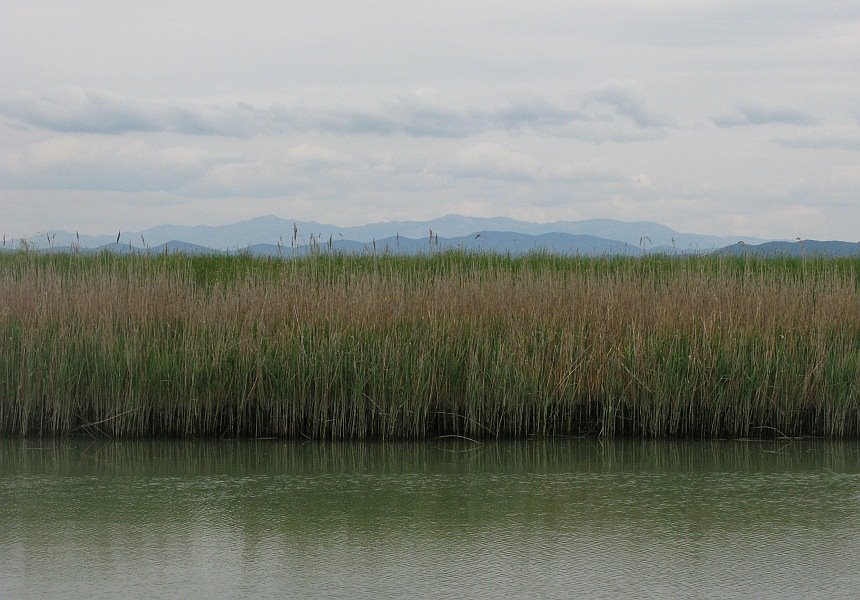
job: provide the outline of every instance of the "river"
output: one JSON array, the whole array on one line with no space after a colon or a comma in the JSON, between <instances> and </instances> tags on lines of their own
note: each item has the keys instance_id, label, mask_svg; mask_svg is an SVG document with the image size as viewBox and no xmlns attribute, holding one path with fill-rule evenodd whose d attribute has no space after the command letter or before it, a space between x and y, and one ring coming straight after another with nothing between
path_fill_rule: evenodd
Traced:
<instances>
[{"instance_id":1,"label":"river","mask_svg":"<svg viewBox=\"0 0 860 600\"><path fill-rule=\"evenodd\" d=\"M214 441L0 440L0 598L153 598L332 597L356 598L799 597L860 597L860 442L808 441L658 441L570 439L476 443L449 438L420 443L306 443L276 440Z\"/></svg>"}]
</instances>

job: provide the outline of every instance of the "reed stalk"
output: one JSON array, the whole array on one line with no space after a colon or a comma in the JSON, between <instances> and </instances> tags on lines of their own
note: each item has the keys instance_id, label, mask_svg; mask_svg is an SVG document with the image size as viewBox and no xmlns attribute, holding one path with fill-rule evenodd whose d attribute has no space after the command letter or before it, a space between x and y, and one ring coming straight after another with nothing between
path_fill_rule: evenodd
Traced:
<instances>
[{"instance_id":1,"label":"reed stalk","mask_svg":"<svg viewBox=\"0 0 860 600\"><path fill-rule=\"evenodd\" d=\"M421 257L317 255L284 260L224 257L5 254L0 259L0 432L17 435L166 436L280 436L301 439L420 439L448 434L478 438L580 434L664 437L856 436L860 431L860 260L715 258L707 257L575 258L535 255L523 258L443 252Z\"/></svg>"}]
</instances>

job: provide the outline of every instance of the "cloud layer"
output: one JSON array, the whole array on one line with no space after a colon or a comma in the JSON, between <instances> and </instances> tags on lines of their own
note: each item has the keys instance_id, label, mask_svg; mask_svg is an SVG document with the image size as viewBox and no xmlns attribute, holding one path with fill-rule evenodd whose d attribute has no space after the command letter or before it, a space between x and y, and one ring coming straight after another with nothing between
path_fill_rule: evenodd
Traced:
<instances>
[{"instance_id":1,"label":"cloud layer","mask_svg":"<svg viewBox=\"0 0 860 600\"><path fill-rule=\"evenodd\" d=\"M562 105L537 96L486 101L483 106L471 107L441 102L421 94L402 95L368 106L350 106L348 102L328 108L281 104L259 107L246 102L204 105L171 101L158 101L72 87L67 87L40 95L29 92L19 92L0 100L0 115L18 124L63 133L124 134L134 132L151 132L238 137L314 132L341 134L390 135L399 134L416 137L466 138L494 131L515 132L527 129L548 134L595 142L652 139L672 124L649 108L642 93L631 83L612 81L592 90L582 98Z\"/></svg>"},{"instance_id":2,"label":"cloud layer","mask_svg":"<svg viewBox=\"0 0 860 600\"><path fill-rule=\"evenodd\" d=\"M784 124L802 126L810 126L815 125L820 121L809 112L788 107L762 104L738 104L732 113L712 117L713 122L720 127L732 127L774 124Z\"/></svg>"}]
</instances>

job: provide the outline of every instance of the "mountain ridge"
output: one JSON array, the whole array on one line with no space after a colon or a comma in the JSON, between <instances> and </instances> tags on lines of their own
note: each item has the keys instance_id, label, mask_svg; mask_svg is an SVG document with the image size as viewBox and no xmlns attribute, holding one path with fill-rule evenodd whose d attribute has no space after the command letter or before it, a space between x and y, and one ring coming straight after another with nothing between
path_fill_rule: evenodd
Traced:
<instances>
[{"instance_id":1,"label":"mountain ridge","mask_svg":"<svg viewBox=\"0 0 860 600\"><path fill-rule=\"evenodd\" d=\"M558 221L543 223L516 220L505 217L472 217L450 214L423 221L387 221L343 227L311 221L295 221L272 215L266 215L220 226L204 225L185 226L165 224L142 230L99 235L82 235L62 230L43 232L28 238L35 247L78 245L83 248L97 248L113 243L129 244L153 247L176 240L221 251L233 251L259 244L271 244L292 247L310 244L312 235L316 241L343 240L367 243L392 237L429 238L430 234L454 238L492 231L535 236L554 233L585 235L620 242L642 250L671 249L677 252L700 252L716 249L743 241L750 244L763 243L769 240L739 236L719 236L680 232L658 223L647 221L624 221L612 219L591 219L579 221Z\"/></svg>"},{"instance_id":2,"label":"mountain ridge","mask_svg":"<svg viewBox=\"0 0 860 600\"><path fill-rule=\"evenodd\" d=\"M418 255L450 250L518 256L536 252L543 252L563 256L641 256L658 254L667 255L705 255L765 258L817 258L860 257L860 243L840 241L797 240L793 242L775 241L757 245L740 242L711 251L683 251L671 246L645 247L593 236L553 233L534 235L512 232L484 231L462 236L448 238L435 235L431 238L428 230L428 237L418 238L397 236L364 242L342 239L315 239L311 244L299 243L289 246L282 244L253 244L231 251L226 251L177 240L173 240L153 246L142 246L115 240L98 247L90 248L73 245L62 246L56 245L40 249L27 245L28 249L50 254L67 253L93 254L101 252L120 254L148 254L229 255L246 254L251 256L288 258L330 253L350 255ZM0 253L15 252L13 248L0 246Z\"/></svg>"}]
</instances>

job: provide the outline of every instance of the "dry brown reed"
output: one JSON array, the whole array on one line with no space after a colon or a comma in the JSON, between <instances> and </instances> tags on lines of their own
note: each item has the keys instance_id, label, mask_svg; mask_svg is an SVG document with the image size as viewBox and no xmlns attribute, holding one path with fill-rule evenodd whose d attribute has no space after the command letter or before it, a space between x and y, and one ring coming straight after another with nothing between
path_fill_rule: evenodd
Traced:
<instances>
[{"instance_id":1,"label":"dry brown reed","mask_svg":"<svg viewBox=\"0 0 860 600\"><path fill-rule=\"evenodd\" d=\"M860 300L856 267L839 263L790 261L779 267L765 261L712 259L492 259L456 254L428 258L316 257L285 262L222 258L200 271L201 258L4 257L0 271L0 431L15 434L74 434L99 436L236 435L324 438L422 438L441 435L480 437L576 434L666 436L857 435L860 431Z\"/></svg>"}]
</instances>

